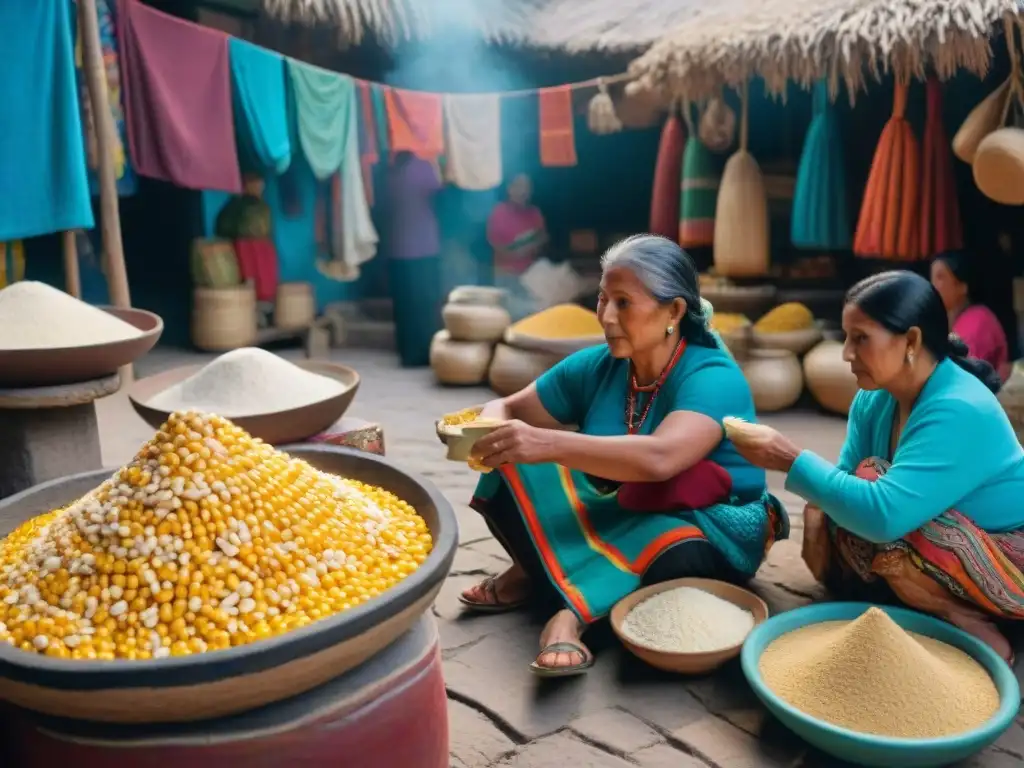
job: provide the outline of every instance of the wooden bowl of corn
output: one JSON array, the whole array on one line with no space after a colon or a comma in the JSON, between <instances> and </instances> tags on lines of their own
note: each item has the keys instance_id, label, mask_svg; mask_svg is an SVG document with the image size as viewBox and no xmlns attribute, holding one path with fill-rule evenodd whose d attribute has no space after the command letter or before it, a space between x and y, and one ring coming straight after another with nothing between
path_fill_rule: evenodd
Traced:
<instances>
[{"instance_id":1,"label":"wooden bowl of corn","mask_svg":"<svg viewBox=\"0 0 1024 768\"><path fill-rule=\"evenodd\" d=\"M245 435L219 455L239 458L208 465L211 494L198 499L179 492L177 472L151 476L171 479L169 500L157 480L150 499L134 504L129 480L148 466L143 459L112 476L107 469L46 482L0 502L0 567L10 562L19 541L43 541L42 526L81 519L79 512L62 517L46 514L85 499L79 509L95 510L102 522L108 502L129 514L119 524L130 538L136 508L141 516L168 512L151 541L171 552L195 552L187 563L179 556L171 571L172 554L155 574L135 568L157 568L145 529L131 543L136 555L100 548L89 563L81 552L46 552L41 567L65 580L69 574L113 574L98 601L104 614L92 613L94 596L67 599L76 643L56 617L44 627L42 618L29 630L22 621L18 632L29 632L28 648L0 643L0 699L47 715L111 723L160 723L205 720L249 710L310 691L370 659L413 626L431 606L450 568L457 544L457 523L451 506L430 482L405 473L382 457L328 445L298 445L269 456ZM419 534L376 533L373 541L389 542L396 555L378 545L369 546L359 524L339 525L330 520L386 520L389 525L399 518L426 527L432 546L415 551ZM174 425L145 446L139 456L159 456L160 466L173 466L174 442L184 433ZM323 551L315 566L292 555L318 519L317 534L339 549ZM11 627L19 623L11 614L23 601L8 590L0 606ZM143 602L155 598L150 609L126 603L129 589ZM388 518L374 517L368 498L381 510L398 504ZM143 591L164 577L168 595ZM230 504L247 513L240 520L258 528L242 530ZM115 637L144 638L134 643L112 649ZM210 532L197 529L201 502ZM175 531L183 521L190 524L190 540ZM271 535L258 525L260 514L275 530ZM384 566L407 568L401 573L385 573ZM242 589L242 584L256 584L261 593ZM183 573L191 575L189 581L170 581ZM313 496L333 490L333 500ZM279 565L279 573L266 569L265 562ZM24 575L17 588L33 582ZM0 588L11 585L9 571Z\"/></svg>"}]
</instances>

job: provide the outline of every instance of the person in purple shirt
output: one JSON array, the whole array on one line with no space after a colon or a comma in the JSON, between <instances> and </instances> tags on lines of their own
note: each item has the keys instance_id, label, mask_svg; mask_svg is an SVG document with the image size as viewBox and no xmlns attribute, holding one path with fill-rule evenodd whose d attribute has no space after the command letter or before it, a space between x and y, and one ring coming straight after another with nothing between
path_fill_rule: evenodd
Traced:
<instances>
[{"instance_id":1,"label":"person in purple shirt","mask_svg":"<svg viewBox=\"0 0 1024 768\"><path fill-rule=\"evenodd\" d=\"M389 174L388 183L390 231L388 255L390 290L394 305L396 345L403 367L428 366L430 343L441 322L442 289L439 224L435 210L435 196L443 187L435 166L405 150L395 155Z\"/></svg>"}]
</instances>

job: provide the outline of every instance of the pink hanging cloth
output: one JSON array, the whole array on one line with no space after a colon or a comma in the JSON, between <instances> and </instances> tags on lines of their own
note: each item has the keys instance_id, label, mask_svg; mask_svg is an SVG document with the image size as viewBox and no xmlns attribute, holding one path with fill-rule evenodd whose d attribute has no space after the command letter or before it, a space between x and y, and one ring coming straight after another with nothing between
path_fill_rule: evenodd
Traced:
<instances>
[{"instance_id":1,"label":"pink hanging cloth","mask_svg":"<svg viewBox=\"0 0 1024 768\"><path fill-rule=\"evenodd\" d=\"M200 190L216 190L238 193L242 188L234 131L228 37L224 34L171 16L146 6L136 0L118 0L118 32L121 48L121 72L129 149L137 171L140 175L171 182L181 187Z\"/></svg>"}]
</instances>

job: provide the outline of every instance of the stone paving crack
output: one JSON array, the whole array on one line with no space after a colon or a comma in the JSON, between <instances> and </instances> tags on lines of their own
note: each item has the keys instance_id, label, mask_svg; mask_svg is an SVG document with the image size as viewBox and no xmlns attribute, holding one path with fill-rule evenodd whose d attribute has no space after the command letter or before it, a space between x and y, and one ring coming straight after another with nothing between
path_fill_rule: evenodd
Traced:
<instances>
[{"instance_id":1,"label":"stone paving crack","mask_svg":"<svg viewBox=\"0 0 1024 768\"><path fill-rule=\"evenodd\" d=\"M631 757L628 753L614 748L607 744L588 736L581 732L570 727L567 727L555 732L558 733L563 733L567 732L575 737L580 741L600 751L633 764L637 764L637 761Z\"/></svg>"},{"instance_id":2,"label":"stone paving crack","mask_svg":"<svg viewBox=\"0 0 1024 768\"><path fill-rule=\"evenodd\" d=\"M491 634L485 634L479 637L474 638L460 645L450 647L442 650L442 660L446 661L450 660L463 651L470 649L489 637ZM453 699L460 701L462 700L452 696Z\"/></svg>"},{"instance_id":3,"label":"stone paving crack","mask_svg":"<svg viewBox=\"0 0 1024 768\"><path fill-rule=\"evenodd\" d=\"M726 766L721 766L693 749L690 745L673 736L671 731L644 717L619 707L614 707L629 714L646 725L662 737L669 746L676 750L705 764L710 768L729 768ZM707 709L702 701L688 691L693 699L703 707Z\"/></svg>"},{"instance_id":4,"label":"stone paving crack","mask_svg":"<svg viewBox=\"0 0 1024 768\"><path fill-rule=\"evenodd\" d=\"M794 596L810 600L814 600L818 599L816 596L810 593L795 589L785 584L778 582L771 582L772 585Z\"/></svg>"},{"instance_id":5,"label":"stone paving crack","mask_svg":"<svg viewBox=\"0 0 1024 768\"><path fill-rule=\"evenodd\" d=\"M520 733L508 722L497 713L471 698L455 691L450 688L446 688L448 698L458 702L477 712L489 720L496 728L517 745L525 745L530 741Z\"/></svg>"}]
</instances>

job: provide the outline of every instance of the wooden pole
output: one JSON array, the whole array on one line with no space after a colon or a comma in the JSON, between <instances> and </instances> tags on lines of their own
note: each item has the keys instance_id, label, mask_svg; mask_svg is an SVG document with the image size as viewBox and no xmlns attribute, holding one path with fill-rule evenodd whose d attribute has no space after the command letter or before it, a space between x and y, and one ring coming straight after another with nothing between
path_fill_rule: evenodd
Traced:
<instances>
[{"instance_id":1,"label":"wooden pole","mask_svg":"<svg viewBox=\"0 0 1024 768\"><path fill-rule=\"evenodd\" d=\"M105 65L103 59L95 0L77 0L87 90L92 108L97 139L102 245L106 258L108 286L111 303L116 307L131 308L131 301L127 278L119 216L117 187L112 148L115 143L115 126L110 108Z\"/></svg>"},{"instance_id":2,"label":"wooden pole","mask_svg":"<svg viewBox=\"0 0 1024 768\"><path fill-rule=\"evenodd\" d=\"M76 237L76 231L69 230L63 232L63 255L66 292L76 298L81 299L81 285L78 256Z\"/></svg>"},{"instance_id":3,"label":"wooden pole","mask_svg":"<svg viewBox=\"0 0 1024 768\"><path fill-rule=\"evenodd\" d=\"M102 248L105 255L106 274L111 304L121 308L131 308L131 302L126 270L119 216L119 204L112 148L115 141L115 127L110 107L105 65L101 48L96 0L77 0L79 27L81 31L83 66L86 76L86 85L93 112L97 143ZM119 371L122 388L135 380L132 365L125 365Z\"/></svg>"}]
</instances>

